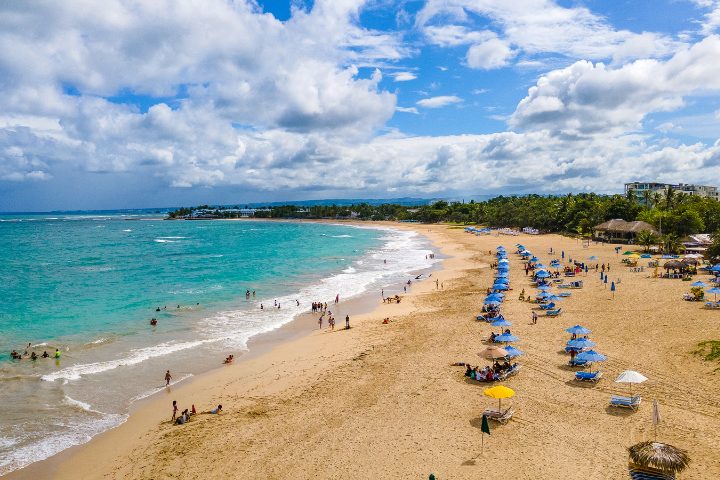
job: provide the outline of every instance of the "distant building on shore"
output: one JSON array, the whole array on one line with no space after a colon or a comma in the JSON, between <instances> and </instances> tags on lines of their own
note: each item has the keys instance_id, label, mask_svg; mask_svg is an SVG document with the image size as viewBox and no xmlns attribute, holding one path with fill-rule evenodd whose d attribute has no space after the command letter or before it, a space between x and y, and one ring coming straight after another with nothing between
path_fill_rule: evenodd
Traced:
<instances>
[{"instance_id":1,"label":"distant building on shore","mask_svg":"<svg viewBox=\"0 0 720 480\"><path fill-rule=\"evenodd\" d=\"M629 183L625 183L625 195L632 191L639 199L643 199L645 192L658 193L665 195L669 186L675 193L687 195L692 195L709 198L720 201L720 193L717 186L712 186L689 184L680 183L678 184L672 184L653 182L633 182Z\"/></svg>"},{"instance_id":2,"label":"distant building on shore","mask_svg":"<svg viewBox=\"0 0 720 480\"><path fill-rule=\"evenodd\" d=\"M630 222L620 219L613 219L593 227L593 238L598 241L602 241L612 243L623 243L632 244L636 242L637 236L641 231L649 231L657 235L658 231L650 224L642 221L634 221Z\"/></svg>"}]
</instances>

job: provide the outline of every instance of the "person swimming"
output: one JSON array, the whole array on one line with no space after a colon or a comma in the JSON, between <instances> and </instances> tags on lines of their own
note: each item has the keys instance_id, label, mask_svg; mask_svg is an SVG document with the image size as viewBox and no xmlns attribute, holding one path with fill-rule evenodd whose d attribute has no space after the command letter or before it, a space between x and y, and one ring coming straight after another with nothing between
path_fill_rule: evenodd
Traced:
<instances>
[{"instance_id":1,"label":"person swimming","mask_svg":"<svg viewBox=\"0 0 720 480\"><path fill-rule=\"evenodd\" d=\"M49 358L50 355L46 352L48 351L44 351L42 355L42 358Z\"/></svg>"},{"instance_id":2,"label":"person swimming","mask_svg":"<svg viewBox=\"0 0 720 480\"><path fill-rule=\"evenodd\" d=\"M152 326L156 326L158 322L157 319L153 318L150 321L150 325Z\"/></svg>"}]
</instances>

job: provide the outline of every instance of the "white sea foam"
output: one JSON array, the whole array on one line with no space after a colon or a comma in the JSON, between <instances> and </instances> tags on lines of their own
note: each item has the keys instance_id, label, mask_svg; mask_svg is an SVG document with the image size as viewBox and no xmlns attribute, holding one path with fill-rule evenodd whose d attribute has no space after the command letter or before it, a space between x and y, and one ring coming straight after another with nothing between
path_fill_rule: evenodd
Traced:
<instances>
[{"instance_id":1,"label":"white sea foam","mask_svg":"<svg viewBox=\"0 0 720 480\"><path fill-rule=\"evenodd\" d=\"M174 240L165 239L161 238L157 238L153 240L155 241L153 242L160 243L176 243L176 241Z\"/></svg>"},{"instance_id":2,"label":"white sea foam","mask_svg":"<svg viewBox=\"0 0 720 480\"><path fill-rule=\"evenodd\" d=\"M183 342L167 342L152 346L138 349L131 350L128 355L117 359L106 361L81 364L74 365L49 374L44 375L40 378L45 381L54 381L59 379L70 380L78 380L84 375L91 375L101 373L118 368L135 365L149 359L196 347L204 344L217 342L223 339L219 338L208 338L200 340Z\"/></svg>"},{"instance_id":3,"label":"white sea foam","mask_svg":"<svg viewBox=\"0 0 720 480\"><path fill-rule=\"evenodd\" d=\"M130 400L130 404L135 402L146 398L154 394L158 393L159 389L158 388L154 388L145 391L137 395ZM176 385L192 377L192 374L186 374L178 379L170 382L170 386Z\"/></svg>"},{"instance_id":4,"label":"white sea foam","mask_svg":"<svg viewBox=\"0 0 720 480\"><path fill-rule=\"evenodd\" d=\"M103 414L93 411L87 411L83 415L70 417L63 420L63 426L62 431L53 433L39 440L20 446L16 444L5 452L0 458L0 475L22 468L30 464L50 457L70 447L88 442L94 436L119 425L127 419L127 415L115 414Z\"/></svg>"},{"instance_id":5,"label":"white sea foam","mask_svg":"<svg viewBox=\"0 0 720 480\"><path fill-rule=\"evenodd\" d=\"M341 235L332 235L331 238L352 238L352 236L351 235L343 234Z\"/></svg>"},{"instance_id":6,"label":"white sea foam","mask_svg":"<svg viewBox=\"0 0 720 480\"><path fill-rule=\"evenodd\" d=\"M343 273L355 273L356 271L356 269L350 266L343 270Z\"/></svg>"},{"instance_id":7,"label":"white sea foam","mask_svg":"<svg viewBox=\"0 0 720 480\"><path fill-rule=\"evenodd\" d=\"M164 239L186 239L189 237L181 236L161 236L157 238Z\"/></svg>"},{"instance_id":8,"label":"white sea foam","mask_svg":"<svg viewBox=\"0 0 720 480\"><path fill-rule=\"evenodd\" d=\"M131 232L134 230L130 229L125 229L121 231L125 232Z\"/></svg>"},{"instance_id":9,"label":"white sea foam","mask_svg":"<svg viewBox=\"0 0 720 480\"><path fill-rule=\"evenodd\" d=\"M77 400L76 400L72 398L67 395L65 395L63 401L66 404L70 406L79 408L86 411L93 411L90 404Z\"/></svg>"}]
</instances>

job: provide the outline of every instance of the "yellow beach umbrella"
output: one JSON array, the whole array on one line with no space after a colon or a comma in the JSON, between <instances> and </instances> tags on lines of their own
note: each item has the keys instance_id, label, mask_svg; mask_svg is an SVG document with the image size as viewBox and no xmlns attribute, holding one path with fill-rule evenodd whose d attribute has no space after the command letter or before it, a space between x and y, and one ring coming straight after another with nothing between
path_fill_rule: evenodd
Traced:
<instances>
[{"instance_id":1,"label":"yellow beach umbrella","mask_svg":"<svg viewBox=\"0 0 720 480\"><path fill-rule=\"evenodd\" d=\"M510 398L515 395L515 391L509 388L502 385L498 385L484 390L484 395L494 398L499 399L499 408L501 411L501 400L504 398Z\"/></svg>"}]
</instances>

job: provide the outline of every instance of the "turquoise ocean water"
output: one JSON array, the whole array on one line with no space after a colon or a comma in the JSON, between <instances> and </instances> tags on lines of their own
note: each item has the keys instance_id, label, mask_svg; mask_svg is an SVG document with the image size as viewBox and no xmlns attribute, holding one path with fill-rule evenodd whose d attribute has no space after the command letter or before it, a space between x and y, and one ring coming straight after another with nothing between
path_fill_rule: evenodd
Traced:
<instances>
[{"instance_id":1,"label":"turquoise ocean water","mask_svg":"<svg viewBox=\"0 0 720 480\"><path fill-rule=\"evenodd\" d=\"M6 410L0 418L0 474L47 457L123 422L132 402L158 391L165 367L172 368L176 382L212 368L226 351L243 352L250 337L277 328L308 309L312 300L332 301L337 293L343 299L402 282L431 264L424 257L430 250L427 241L415 233L338 225L302 223L245 221L167 221L115 214L0 216L0 372L0 401ZM50 359L10 361L9 352L14 348L22 353L29 342L36 353L61 351L61 360ZM149 327L151 317L159 319L157 327ZM278 301L282 309L268 308ZM246 299L247 289L257 294Z\"/></svg>"}]
</instances>

